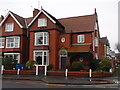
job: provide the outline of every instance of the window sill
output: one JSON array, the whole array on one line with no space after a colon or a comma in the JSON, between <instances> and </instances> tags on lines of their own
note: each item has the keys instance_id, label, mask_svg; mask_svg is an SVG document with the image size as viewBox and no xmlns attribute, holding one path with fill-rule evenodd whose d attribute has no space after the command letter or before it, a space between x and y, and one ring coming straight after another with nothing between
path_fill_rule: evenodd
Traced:
<instances>
[{"instance_id":1,"label":"window sill","mask_svg":"<svg viewBox=\"0 0 120 90\"><path fill-rule=\"evenodd\" d=\"M14 31L5 31L5 33L9 33Z\"/></svg>"}]
</instances>

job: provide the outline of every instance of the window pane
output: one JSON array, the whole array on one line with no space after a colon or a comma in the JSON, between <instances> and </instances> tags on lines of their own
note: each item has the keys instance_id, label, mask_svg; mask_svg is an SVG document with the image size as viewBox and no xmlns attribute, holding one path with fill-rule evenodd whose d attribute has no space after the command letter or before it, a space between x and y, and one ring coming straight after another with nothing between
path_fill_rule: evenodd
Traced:
<instances>
[{"instance_id":1,"label":"window pane","mask_svg":"<svg viewBox=\"0 0 120 90\"><path fill-rule=\"evenodd\" d=\"M8 24L6 24L6 31L9 31L7 32L12 31L13 31L14 24L12 23Z\"/></svg>"},{"instance_id":2,"label":"window pane","mask_svg":"<svg viewBox=\"0 0 120 90\"><path fill-rule=\"evenodd\" d=\"M38 27L42 27L47 26L47 19L45 18L40 18L42 19L38 19Z\"/></svg>"},{"instance_id":3,"label":"window pane","mask_svg":"<svg viewBox=\"0 0 120 90\"><path fill-rule=\"evenodd\" d=\"M42 56L36 56L35 58L38 64L42 65Z\"/></svg>"},{"instance_id":4,"label":"window pane","mask_svg":"<svg viewBox=\"0 0 120 90\"><path fill-rule=\"evenodd\" d=\"M44 58L44 65L48 64L47 63L46 60L47 62L46 58L47 59L45 55Z\"/></svg>"}]
</instances>

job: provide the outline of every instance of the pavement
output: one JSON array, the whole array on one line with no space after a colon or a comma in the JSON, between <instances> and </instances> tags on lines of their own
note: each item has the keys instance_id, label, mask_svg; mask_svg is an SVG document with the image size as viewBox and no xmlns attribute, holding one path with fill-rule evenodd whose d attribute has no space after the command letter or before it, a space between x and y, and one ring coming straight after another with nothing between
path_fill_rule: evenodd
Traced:
<instances>
[{"instance_id":1,"label":"pavement","mask_svg":"<svg viewBox=\"0 0 120 90\"><path fill-rule=\"evenodd\" d=\"M45 83L52 84L57 84L72 85L90 85L105 84L120 84L120 81L117 80L120 80L120 79L117 78L119 77L111 77L97 78L91 78L87 77L89 78L84 77L86 78L82 77L71 77L67 76L69 77L59 76L44 76L40 75L42 76L38 75L39 76L33 75L2 75L1 79L2 78L4 80L28 80L37 81L41 81Z\"/></svg>"}]
</instances>

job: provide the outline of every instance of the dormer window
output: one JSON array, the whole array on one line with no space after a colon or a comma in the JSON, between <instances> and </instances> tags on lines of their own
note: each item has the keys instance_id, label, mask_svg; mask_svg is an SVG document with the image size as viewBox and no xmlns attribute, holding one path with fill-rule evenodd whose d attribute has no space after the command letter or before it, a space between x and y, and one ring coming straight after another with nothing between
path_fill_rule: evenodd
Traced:
<instances>
[{"instance_id":1,"label":"dormer window","mask_svg":"<svg viewBox=\"0 0 120 90\"><path fill-rule=\"evenodd\" d=\"M5 28L5 32L12 32L14 29L14 23L7 23Z\"/></svg>"},{"instance_id":2,"label":"dormer window","mask_svg":"<svg viewBox=\"0 0 120 90\"><path fill-rule=\"evenodd\" d=\"M38 20L38 27L46 27L47 25L47 19L45 18L41 18L39 19Z\"/></svg>"}]
</instances>

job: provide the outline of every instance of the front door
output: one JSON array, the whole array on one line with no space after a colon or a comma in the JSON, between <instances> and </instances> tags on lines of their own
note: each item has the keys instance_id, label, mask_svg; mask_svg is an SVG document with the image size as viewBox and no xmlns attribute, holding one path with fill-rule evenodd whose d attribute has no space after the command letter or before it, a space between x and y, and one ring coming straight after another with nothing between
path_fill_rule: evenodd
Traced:
<instances>
[{"instance_id":1,"label":"front door","mask_svg":"<svg viewBox=\"0 0 120 90\"><path fill-rule=\"evenodd\" d=\"M62 56L61 59L61 68L62 70L66 68L67 62L67 57L66 56Z\"/></svg>"}]
</instances>

